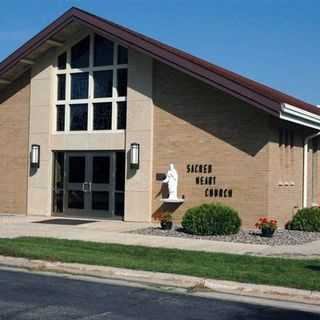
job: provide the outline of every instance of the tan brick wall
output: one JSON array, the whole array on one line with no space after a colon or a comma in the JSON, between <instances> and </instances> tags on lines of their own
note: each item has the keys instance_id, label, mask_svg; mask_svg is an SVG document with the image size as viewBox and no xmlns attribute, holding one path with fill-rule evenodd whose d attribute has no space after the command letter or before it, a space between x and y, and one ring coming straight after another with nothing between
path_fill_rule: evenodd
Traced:
<instances>
[{"instance_id":1,"label":"tan brick wall","mask_svg":"<svg viewBox=\"0 0 320 320\"><path fill-rule=\"evenodd\" d=\"M268 211L269 215L278 218L281 226L283 225L291 219L296 210L302 206L303 171L303 140L306 133L303 127L272 118L270 125L270 140L269 144L270 148L269 165L270 171L269 169ZM279 128L286 128L294 133L293 140L293 146L279 146ZM309 156L309 177L311 177L311 153ZM310 201L311 204L311 193L312 179L310 179L309 189Z\"/></svg>"},{"instance_id":2,"label":"tan brick wall","mask_svg":"<svg viewBox=\"0 0 320 320\"><path fill-rule=\"evenodd\" d=\"M30 93L29 81L29 75L25 74L0 93L0 149L0 213L9 213L26 214L27 200L28 150L28 133Z\"/></svg>"},{"instance_id":3,"label":"tan brick wall","mask_svg":"<svg viewBox=\"0 0 320 320\"><path fill-rule=\"evenodd\" d=\"M258 216L266 214L268 206L268 139L270 131L270 116L263 112L232 97L212 88L197 80L155 61L154 66L154 156L153 179L153 212L170 210L174 211L174 219L179 222L187 209L205 202L213 202L218 201L229 205L238 210L245 226L252 226ZM185 196L185 203L176 208L169 208L160 202L161 195L161 183L155 179L157 173L165 173L171 161L175 164L179 175L179 188L178 193ZM232 189L232 197L205 197L205 189L210 186L196 185L195 178L202 174L186 174L186 164L213 164L213 170L212 175L216 177L216 185L211 188Z\"/></svg>"},{"instance_id":4,"label":"tan brick wall","mask_svg":"<svg viewBox=\"0 0 320 320\"><path fill-rule=\"evenodd\" d=\"M245 227L252 227L258 217L266 215L277 218L282 227L302 205L303 169L303 138L312 131L281 120L240 101L197 80L158 62L154 62L154 156L153 179L153 214L159 211L172 211L176 222L180 222L183 215L188 208L207 202L222 202L237 209ZM179 176L179 196L185 195L185 201L181 206L165 205L159 200L166 195L166 188L161 189L161 183L156 180L156 173L166 173L170 162L175 163ZM212 189L232 189L232 197L206 197L204 192L207 186L195 184L195 178L202 174L187 174L186 169L187 164L213 164L213 174L203 174L203 176L216 176L216 184ZM294 132L294 147L279 147L279 130L283 126ZM308 161L308 205L312 203L312 153L310 150ZM318 182L316 191L319 199L320 190ZM316 166L320 166L318 159Z\"/></svg>"}]
</instances>

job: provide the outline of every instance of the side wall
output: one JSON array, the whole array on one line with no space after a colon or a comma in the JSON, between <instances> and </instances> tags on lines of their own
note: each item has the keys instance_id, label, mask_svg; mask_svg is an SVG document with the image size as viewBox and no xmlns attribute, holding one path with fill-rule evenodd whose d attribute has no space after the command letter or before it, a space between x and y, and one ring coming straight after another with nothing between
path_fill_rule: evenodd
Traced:
<instances>
[{"instance_id":1,"label":"side wall","mask_svg":"<svg viewBox=\"0 0 320 320\"><path fill-rule=\"evenodd\" d=\"M24 74L12 84L5 88L4 92L0 92L0 156L1 160L0 165L0 212L5 213L26 214L27 206L27 195L28 155L29 122L30 94L30 78L29 74Z\"/></svg>"},{"instance_id":2,"label":"side wall","mask_svg":"<svg viewBox=\"0 0 320 320\"><path fill-rule=\"evenodd\" d=\"M268 209L269 215L279 219L280 226L286 224L292 217L298 209L302 207L303 172L303 139L306 134L303 127L285 122L271 117L270 122L271 129L269 146L270 150L269 165L270 169L269 178L268 203ZM310 197L308 203L311 207L312 183L312 152L309 152L308 158L309 162L308 165L309 171L308 176L310 177L308 189ZM288 140L288 145L281 144L279 138L280 130L285 128L289 134L288 138L283 137L281 141Z\"/></svg>"},{"instance_id":3,"label":"side wall","mask_svg":"<svg viewBox=\"0 0 320 320\"><path fill-rule=\"evenodd\" d=\"M207 202L221 202L229 205L238 210L245 226L252 227L257 217L266 213L268 208L268 145L270 130L269 115L232 97L212 88L199 81L158 62L154 62L154 86L153 97L155 106L154 115L154 158L153 181L153 201L152 212L165 211L173 211L175 220L180 221L183 215L188 208ZM166 172L170 163L174 163L179 175L179 184L178 196L185 196L185 202L180 206L169 206L162 203L161 198L166 195L166 191L156 179L157 174ZM212 165L212 172L202 173L192 172L192 165Z\"/></svg>"}]
</instances>

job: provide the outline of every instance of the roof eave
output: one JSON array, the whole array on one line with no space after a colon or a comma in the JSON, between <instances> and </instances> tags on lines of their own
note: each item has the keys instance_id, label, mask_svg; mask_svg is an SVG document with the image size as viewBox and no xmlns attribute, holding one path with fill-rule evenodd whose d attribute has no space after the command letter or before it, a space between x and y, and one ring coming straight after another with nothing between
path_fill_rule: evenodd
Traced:
<instances>
[{"instance_id":1,"label":"roof eave","mask_svg":"<svg viewBox=\"0 0 320 320\"><path fill-rule=\"evenodd\" d=\"M311 128L315 129L320 130L320 115L315 114L294 106L287 103L282 103L281 108L280 115L280 119L281 119L298 124Z\"/></svg>"}]
</instances>

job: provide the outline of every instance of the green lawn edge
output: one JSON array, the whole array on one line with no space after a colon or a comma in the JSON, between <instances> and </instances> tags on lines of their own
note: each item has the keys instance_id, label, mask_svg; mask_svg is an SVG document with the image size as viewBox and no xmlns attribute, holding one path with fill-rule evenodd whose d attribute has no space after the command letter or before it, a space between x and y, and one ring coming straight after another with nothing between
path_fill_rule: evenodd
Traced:
<instances>
[{"instance_id":1,"label":"green lawn edge","mask_svg":"<svg viewBox=\"0 0 320 320\"><path fill-rule=\"evenodd\" d=\"M113 244L108 244L85 241L32 237L22 237L12 239L0 238L0 255L53 261L125 268L139 270L170 273L215 279L235 281L246 283L263 284L320 291L320 260L302 260L241 255L182 250Z\"/></svg>"}]
</instances>

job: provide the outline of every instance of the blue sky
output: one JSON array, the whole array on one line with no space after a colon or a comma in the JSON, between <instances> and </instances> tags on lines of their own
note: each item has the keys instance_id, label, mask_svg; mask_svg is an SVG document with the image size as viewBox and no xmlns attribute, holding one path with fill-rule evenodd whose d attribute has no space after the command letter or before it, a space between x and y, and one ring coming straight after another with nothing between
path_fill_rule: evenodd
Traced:
<instances>
[{"instance_id":1,"label":"blue sky","mask_svg":"<svg viewBox=\"0 0 320 320\"><path fill-rule=\"evenodd\" d=\"M319 42L320 28L320 1L316 0L171 0L32 0L9 0L0 2L0 61L70 7L76 6L133 29L243 75L315 104L320 104L320 46Z\"/></svg>"}]
</instances>

